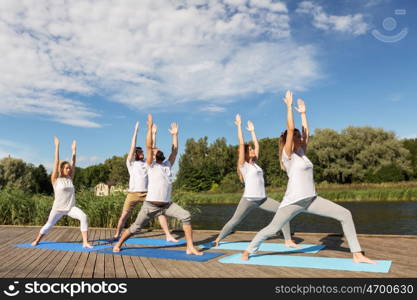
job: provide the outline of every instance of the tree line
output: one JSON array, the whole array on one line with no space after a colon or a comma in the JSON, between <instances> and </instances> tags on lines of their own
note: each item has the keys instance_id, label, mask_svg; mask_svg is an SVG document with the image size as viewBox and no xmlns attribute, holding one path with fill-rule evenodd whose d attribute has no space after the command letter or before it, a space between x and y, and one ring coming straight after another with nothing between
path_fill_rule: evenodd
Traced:
<instances>
[{"instance_id":1,"label":"tree line","mask_svg":"<svg viewBox=\"0 0 417 300\"><path fill-rule=\"evenodd\" d=\"M398 139L393 132L371 127L355 127L351 126L339 132L332 129L316 129L310 140L307 151L307 155L314 164L314 178L317 183L325 182L342 184L351 183L372 183L417 180L417 139ZM210 144L206 136L197 140L191 138L187 140L184 151L179 160L179 168L174 185L174 189L178 190L199 192L203 191L234 192L240 190L242 186L237 175L237 146L228 144L225 138L218 138ZM17 189L33 193L51 194L52 190L49 175L43 165L36 166L11 157L7 157L0 160L0 189ZM126 187L130 178L126 166L126 155L122 156L114 156L102 163L84 168L77 167L74 182L77 189L92 188L101 181L113 185ZM286 185L287 175L280 169L278 159L278 138L264 138L259 140L260 148L260 156L258 162L264 171L266 185L272 187L281 187Z\"/></svg>"}]
</instances>

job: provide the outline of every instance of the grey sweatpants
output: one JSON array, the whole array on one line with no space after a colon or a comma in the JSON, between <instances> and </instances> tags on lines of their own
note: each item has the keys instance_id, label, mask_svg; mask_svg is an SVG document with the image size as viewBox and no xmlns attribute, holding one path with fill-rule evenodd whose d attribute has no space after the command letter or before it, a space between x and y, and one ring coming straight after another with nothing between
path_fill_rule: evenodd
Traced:
<instances>
[{"instance_id":1,"label":"grey sweatpants","mask_svg":"<svg viewBox=\"0 0 417 300\"><path fill-rule=\"evenodd\" d=\"M190 224L191 220L191 216L189 212L178 205L171 202L164 206L158 206L151 203L145 200L140 210L134 223L129 227L129 231L133 234L140 231L143 227L147 225L151 219L161 215L165 215L171 217L173 217L179 220L184 224Z\"/></svg>"},{"instance_id":2,"label":"grey sweatpants","mask_svg":"<svg viewBox=\"0 0 417 300\"><path fill-rule=\"evenodd\" d=\"M301 200L293 204L278 209L273 219L268 226L259 231L251 242L247 249L248 253L255 253L258 249L261 243L278 231L287 223L300 213L309 213L332 218L340 221L351 252L360 252L361 250L353 221L350 211L343 207L333 202L318 196Z\"/></svg>"},{"instance_id":3,"label":"grey sweatpants","mask_svg":"<svg viewBox=\"0 0 417 300\"><path fill-rule=\"evenodd\" d=\"M246 197L242 197L240 201L232 218L225 224L220 233L217 240L221 240L230 234L237 225L241 223L244 219L253 209L258 208L275 214L281 203L269 197L258 201L249 201ZM283 235L286 240L291 239L291 236L289 223L287 223L282 227Z\"/></svg>"}]
</instances>

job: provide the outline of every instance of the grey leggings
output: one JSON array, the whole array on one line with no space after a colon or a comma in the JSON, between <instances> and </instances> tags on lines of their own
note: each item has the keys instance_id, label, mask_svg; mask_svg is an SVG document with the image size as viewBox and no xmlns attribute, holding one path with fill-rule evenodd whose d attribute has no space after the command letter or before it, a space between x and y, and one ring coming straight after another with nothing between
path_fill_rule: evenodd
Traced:
<instances>
[{"instance_id":1,"label":"grey leggings","mask_svg":"<svg viewBox=\"0 0 417 300\"><path fill-rule=\"evenodd\" d=\"M343 207L335 203L318 196L301 200L293 204L280 208L276 213L270 224L257 233L247 249L248 253L255 253L258 249L261 243L278 231L287 223L300 213L304 212L332 218L340 221L351 252L360 252L361 250L357 237L355 228L350 211Z\"/></svg>"},{"instance_id":2,"label":"grey leggings","mask_svg":"<svg viewBox=\"0 0 417 300\"><path fill-rule=\"evenodd\" d=\"M140 231L143 227L147 225L151 219L157 217L161 215L167 215L165 216L173 217L181 221L185 225L190 225L191 221L191 216L189 212L178 205L174 203L170 202L163 206L158 206L151 203L145 200L139 212L135 221L129 228L130 233L134 234Z\"/></svg>"},{"instance_id":3,"label":"grey leggings","mask_svg":"<svg viewBox=\"0 0 417 300\"><path fill-rule=\"evenodd\" d=\"M260 208L264 210L275 214L280 206L280 202L270 198L269 197L258 201L250 201L243 197L241 199L233 216L224 226L222 230L217 239L220 241L231 233L236 226L241 223L246 216L255 208ZM291 236L289 223L286 223L282 228L283 234L285 239L287 240L291 239Z\"/></svg>"}]
</instances>

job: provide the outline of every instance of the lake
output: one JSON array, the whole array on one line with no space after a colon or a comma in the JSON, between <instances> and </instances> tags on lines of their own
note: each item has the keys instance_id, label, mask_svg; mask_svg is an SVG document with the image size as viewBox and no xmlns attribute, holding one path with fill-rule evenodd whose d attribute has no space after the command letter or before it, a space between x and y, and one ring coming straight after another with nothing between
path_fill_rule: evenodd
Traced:
<instances>
[{"instance_id":1,"label":"lake","mask_svg":"<svg viewBox=\"0 0 417 300\"><path fill-rule=\"evenodd\" d=\"M353 216L354 221L357 233L370 234L387 234L410 235L417 235L417 202L336 202L350 210ZM232 216L238 204L203 204L197 206L201 211L198 213L193 213L192 224L194 229L220 230L223 226ZM342 233L342 228L338 221L329 218L303 213L294 218L291 223L291 232L313 232ZM250 213L247 217L235 230L257 231L269 224L273 217L273 214L263 211L259 208Z\"/></svg>"}]
</instances>

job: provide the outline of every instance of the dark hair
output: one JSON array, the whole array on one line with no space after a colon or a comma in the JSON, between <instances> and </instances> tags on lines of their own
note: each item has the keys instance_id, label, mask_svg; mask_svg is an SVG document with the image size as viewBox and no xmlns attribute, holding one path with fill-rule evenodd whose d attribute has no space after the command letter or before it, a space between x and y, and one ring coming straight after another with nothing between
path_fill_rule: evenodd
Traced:
<instances>
[{"instance_id":1,"label":"dark hair","mask_svg":"<svg viewBox=\"0 0 417 300\"><path fill-rule=\"evenodd\" d=\"M143 152L143 149L140 147L135 147L135 151L134 156L135 154L135 160L138 161L139 159L139 155L138 157L137 151L139 150Z\"/></svg>"},{"instance_id":2,"label":"dark hair","mask_svg":"<svg viewBox=\"0 0 417 300\"><path fill-rule=\"evenodd\" d=\"M65 166L67 164L71 166L71 164L67 161L61 161L59 164L59 176L61 176L61 171Z\"/></svg>"},{"instance_id":3,"label":"dark hair","mask_svg":"<svg viewBox=\"0 0 417 300\"><path fill-rule=\"evenodd\" d=\"M285 131L281 133L279 140L279 162L282 170L286 170L285 167L282 162L282 152L284 148L286 142L287 134L288 131L286 129ZM295 127L294 132L300 133L300 131L296 128Z\"/></svg>"},{"instance_id":4,"label":"dark hair","mask_svg":"<svg viewBox=\"0 0 417 300\"><path fill-rule=\"evenodd\" d=\"M246 156L249 152L249 147L255 148L254 147L254 146L251 142L249 143L245 143L244 146L244 151L245 159L246 161Z\"/></svg>"},{"instance_id":5,"label":"dark hair","mask_svg":"<svg viewBox=\"0 0 417 300\"><path fill-rule=\"evenodd\" d=\"M159 150L156 154L155 157L157 161L162 161L162 163L165 159L164 153L163 152Z\"/></svg>"}]
</instances>

